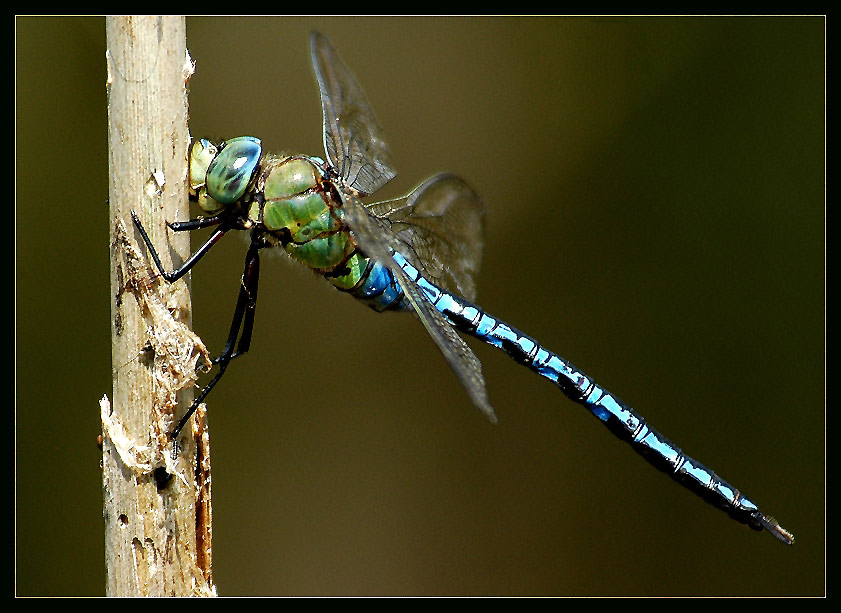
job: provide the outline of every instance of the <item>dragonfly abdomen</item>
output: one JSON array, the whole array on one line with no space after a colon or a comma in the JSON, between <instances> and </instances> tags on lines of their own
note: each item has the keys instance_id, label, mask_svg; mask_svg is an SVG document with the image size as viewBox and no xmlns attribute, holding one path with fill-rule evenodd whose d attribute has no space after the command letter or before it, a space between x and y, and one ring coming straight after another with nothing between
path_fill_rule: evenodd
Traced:
<instances>
[{"instance_id":1,"label":"dragonfly abdomen","mask_svg":"<svg viewBox=\"0 0 841 613\"><path fill-rule=\"evenodd\" d=\"M388 267L375 260L357 254L362 260L367 261L367 269L359 284L349 292L370 307L379 312L387 310L404 310L408 308L403 292L393 274Z\"/></svg>"},{"instance_id":2,"label":"dragonfly abdomen","mask_svg":"<svg viewBox=\"0 0 841 613\"><path fill-rule=\"evenodd\" d=\"M531 337L486 313L479 307L456 295L443 290L422 277L399 253L395 253L394 259L424 291L428 299L457 329L504 351L516 361L556 384L569 399L585 407L619 438L629 443L631 447L657 468L698 495L709 503L726 511L732 518L757 530L766 529L783 542L791 545L793 537L773 520L760 512L757 505L702 464L686 455L670 440L648 425L643 418L565 359L544 348Z\"/></svg>"}]
</instances>

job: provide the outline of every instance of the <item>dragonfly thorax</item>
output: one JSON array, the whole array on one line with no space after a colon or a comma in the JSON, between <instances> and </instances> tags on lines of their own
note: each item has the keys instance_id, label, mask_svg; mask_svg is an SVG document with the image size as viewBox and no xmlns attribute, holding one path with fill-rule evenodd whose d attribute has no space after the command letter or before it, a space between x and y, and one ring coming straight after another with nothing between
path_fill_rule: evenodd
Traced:
<instances>
[{"instance_id":1,"label":"dragonfly thorax","mask_svg":"<svg viewBox=\"0 0 841 613\"><path fill-rule=\"evenodd\" d=\"M257 231L266 245L281 246L293 258L324 276L339 289L353 291L369 278L369 259L359 251L344 221L340 188L328 175L325 163L320 158L301 155L277 156L270 154L263 155L260 141L253 137L239 137L226 141L218 146L204 139L193 142L190 155L190 186L192 196L207 215L231 215L238 219L235 227Z\"/></svg>"},{"instance_id":2,"label":"dragonfly thorax","mask_svg":"<svg viewBox=\"0 0 841 613\"><path fill-rule=\"evenodd\" d=\"M341 289L350 289L359 282L368 264L368 259L358 252L357 246L344 222L341 197L338 187L322 173L323 163L320 159L300 155L281 157L268 155L264 159L254 184L254 194L249 198L248 219L270 242L281 245L289 255L308 267L322 274L332 283Z\"/></svg>"}]
</instances>

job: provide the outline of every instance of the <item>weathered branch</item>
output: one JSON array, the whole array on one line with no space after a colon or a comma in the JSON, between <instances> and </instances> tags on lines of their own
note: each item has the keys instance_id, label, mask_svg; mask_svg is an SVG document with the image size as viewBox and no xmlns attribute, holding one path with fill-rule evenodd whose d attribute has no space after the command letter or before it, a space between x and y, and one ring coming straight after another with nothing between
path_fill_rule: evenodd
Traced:
<instances>
[{"instance_id":1,"label":"weathered branch","mask_svg":"<svg viewBox=\"0 0 841 613\"><path fill-rule=\"evenodd\" d=\"M102 399L103 445L103 482L106 550L106 594L110 596L213 595L210 561L210 515L209 446L201 410L194 417L193 437L182 437L179 455L172 457L167 436L175 414L183 413L190 404L197 360L207 355L203 344L189 329L191 312L189 278L169 286L150 268L138 248L129 212L134 208L159 250L164 266L175 266L189 254L188 234L167 232L165 220L187 219L187 82L193 70L186 50L185 19L172 17L113 17L107 19L108 108L110 180L112 366L114 379L112 400Z\"/></svg>"}]
</instances>

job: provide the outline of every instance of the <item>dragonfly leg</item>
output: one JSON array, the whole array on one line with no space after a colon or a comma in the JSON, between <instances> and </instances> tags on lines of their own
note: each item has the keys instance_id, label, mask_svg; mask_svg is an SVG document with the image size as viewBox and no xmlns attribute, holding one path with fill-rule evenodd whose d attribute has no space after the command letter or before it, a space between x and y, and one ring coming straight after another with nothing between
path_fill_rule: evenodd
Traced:
<instances>
[{"instance_id":1,"label":"dragonfly leg","mask_svg":"<svg viewBox=\"0 0 841 613\"><path fill-rule=\"evenodd\" d=\"M241 317L242 323L242 330L234 352L233 350L234 330L233 322L228 341L220 356L212 360L212 364L222 364L227 365L231 360L244 354L249 350L256 310L256 305L259 277L259 255L256 247L249 248L249 254L254 250L253 257L247 257L240 292L240 297L238 301L237 310L241 308L239 303L245 295L247 297L244 309L244 313Z\"/></svg>"},{"instance_id":2,"label":"dragonfly leg","mask_svg":"<svg viewBox=\"0 0 841 613\"><path fill-rule=\"evenodd\" d=\"M145 243L155 264L161 276L170 283L177 281L191 269L230 228L229 226L223 226L217 229L199 249L189 256L187 260L178 268L170 272L165 271L158 254L141 222L134 211L131 211L132 220ZM177 222L168 225L175 231L191 230L221 223L217 218L206 218L213 223L199 224L205 220L199 219L186 222Z\"/></svg>"},{"instance_id":3,"label":"dragonfly leg","mask_svg":"<svg viewBox=\"0 0 841 613\"><path fill-rule=\"evenodd\" d=\"M259 273L259 246L256 242L252 242L246 255L244 270L237 302L231 324L227 341L220 355L212 362L219 365L219 370L211 380L202 390L172 432L171 437L174 441L195 411L222 377L232 359L247 352L250 346L256 307Z\"/></svg>"},{"instance_id":4,"label":"dragonfly leg","mask_svg":"<svg viewBox=\"0 0 841 613\"><path fill-rule=\"evenodd\" d=\"M167 226L174 231L185 231L198 229L220 224L223 220L220 215L209 217L203 217L181 222L167 222Z\"/></svg>"},{"instance_id":5,"label":"dragonfly leg","mask_svg":"<svg viewBox=\"0 0 841 613\"><path fill-rule=\"evenodd\" d=\"M259 247L256 243L252 242L246 255L244 270L238 299L228 339L219 357L213 360L213 363L226 364L234 358L247 352L250 347L255 314L259 279ZM242 333L238 334L241 327ZM236 350L233 349L236 342Z\"/></svg>"}]
</instances>

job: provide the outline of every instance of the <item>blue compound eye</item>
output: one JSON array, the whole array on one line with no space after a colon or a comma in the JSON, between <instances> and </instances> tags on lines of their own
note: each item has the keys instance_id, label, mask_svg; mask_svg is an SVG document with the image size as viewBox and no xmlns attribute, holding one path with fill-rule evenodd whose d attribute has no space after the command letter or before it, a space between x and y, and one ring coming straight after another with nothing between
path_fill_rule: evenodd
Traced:
<instances>
[{"instance_id":1,"label":"blue compound eye","mask_svg":"<svg viewBox=\"0 0 841 613\"><path fill-rule=\"evenodd\" d=\"M253 137L238 137L227 141L222 149L207 168L206 183L207 192L210 197L222 204L231 204L239 200L244 194L259 163L262 151L261 141Z\"/></svg>"}]
</instances>

